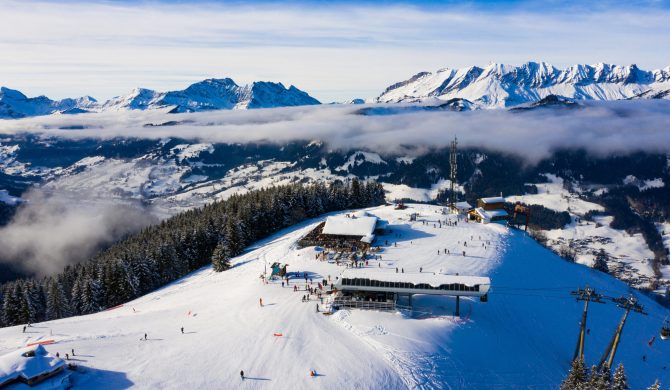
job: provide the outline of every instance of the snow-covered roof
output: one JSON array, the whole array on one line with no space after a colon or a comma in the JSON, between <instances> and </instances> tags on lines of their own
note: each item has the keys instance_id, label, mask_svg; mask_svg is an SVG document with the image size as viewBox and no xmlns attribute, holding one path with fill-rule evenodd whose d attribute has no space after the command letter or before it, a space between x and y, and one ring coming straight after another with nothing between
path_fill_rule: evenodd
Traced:
<instances>
[{"instance_id":1,"label":"snow-covered roof","mask_svg":"<svg viewBox=\"0 0 670 390\"><path fill-rule=\"evenodd\" d=\"M490 277L475 276L435 274L427 272L419 273L407 273L381 272L375 269L364 269L345 269L339 278L344 279L353 279L357 278L388 282L402 282L416 284L427 284L433 287L438 287L442 285L455 284L462 284L471 287L478 285L490 285Z\"/></svg>"},{"instance_id":2,"label":"snow-covered roof","mask_svg":"<svg viewBox=\"0 0 670 390\"><path fill-rule=\"evenodd\" d=\"M476 211L482 217L487 219L491 219L495 217L504 217L508 216L508 214L505 210L501 209L493 210L485 210L482 208L477 208Z\"/></svg>"},{"instance_id":3,"label":"snow-covered roof","mask_svg":"<svg viewBox=\"0 0 670 390\"><path fill-rule=\"evenodd\" d=\"M481 198L480 201L486 204L497 203L504 203L505 201L506 200L502 197L487 197L485 198Z\"/></svg>"},{"instance_id":4,"label":"snow-covered roof","mask_svg":"<svg viewBox=\"0 0 670 390\"><path fill-rule=\"evenodd\" d=\"M368 236L373 235L377 221L377 217L369 216L354 218L349 218L345 216L332 216L327 218L322 231L323 234L349 236Z\"/></svg>"},{"instance_id":5,"label":"snow-covered roof","mask_svg":"<svg viewBox=\"0 0 670 390\"><path fill-rule=\"evenodd\" d=\"M66 365L65 361L47 352L43 345L39 345L17 350L4 355L0 356L0 386L22 376L26 381L41 375L50 373Z\"/></svg>"},{"instance_id":6,"label":"snow-covered roof","mask_svg":"<svg viewBox=\"0 0 670 390\"><path fill-rule=\"evenodd\" d=\"M462 201L464 202L458 202L454 204L454 206L456 209L463 210L472 208L472 207L468 202Z\"/></svg>"},{"instance_id":7,"label":"snow-covered roof","mask_svg":"<svg viewBox=\"0 0 670 390\"><path fill-rule=\"evenodd\" d=\"M362 237L360 241L366 243L371 244L374 240L375 237L374 234L372 235L367 235L363 237Z\"/></svg>"}]
</instances>

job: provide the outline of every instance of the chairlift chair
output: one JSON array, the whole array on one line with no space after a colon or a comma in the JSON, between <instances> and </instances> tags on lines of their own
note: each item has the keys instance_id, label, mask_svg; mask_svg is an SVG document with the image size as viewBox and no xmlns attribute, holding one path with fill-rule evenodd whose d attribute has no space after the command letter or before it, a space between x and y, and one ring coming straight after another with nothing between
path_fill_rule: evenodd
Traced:
<instances>
[{"instance_id":1,"label":"chairlift chair","mask_svg":"<svg viewBox=\"0 0 670 390\"><path fill-rule=\"evenodd\" d=\"M660 331L660 336L662 340L666 340L670 338L670 327L668 326L670 323L670 321L669 321L666 319Z\"/></svg>"}]
</instances>

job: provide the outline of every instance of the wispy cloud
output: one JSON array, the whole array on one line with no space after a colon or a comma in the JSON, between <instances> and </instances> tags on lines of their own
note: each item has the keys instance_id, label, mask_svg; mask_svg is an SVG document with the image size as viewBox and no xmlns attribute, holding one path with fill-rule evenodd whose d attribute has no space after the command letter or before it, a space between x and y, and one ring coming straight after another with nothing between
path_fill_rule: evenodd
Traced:
<instances>
[{"instance_id":1,"label":"wispy cloud","mask_svg":"<svg viewBox=\"0 0 670 390\"><path fill-rule=\"evenodd\" d=\"M102 99L125 93L132 87L143 86L161 90L182 88L188 83L208 77L229 76L241 82L263 79L295 84L325 101L376 94L389 84L422 70L473 65L484 65L490 61L516 63L532 60L544 60L563 66L579 62L637 63L646 68L666 67L670 12L663 7L654 7L653 2L633 7L610 1L607 7L561 6L522 6L515 2L496 7L458 4L416 6L397 3L383 5L343 3L324 7L313 3L271 3L260 5L167 2L135 3L111 3L69 2L62 4L8 0L2 3L0 15L0 50L4 55L0 64L1 84L25 90L30 94L44 93L57 97L91 94Z\"/></svg>"},{"instance_id":2,"label":"wispy cloud","mask_svg":"<svg viewBox=\"0 0 670 390\"><path fill-rule=\"evenodd\" d=\"M138 204L129 201L115 200L90 199L83 193L71 194L50 192L42 189L33 189L23 196L27 203L20 208L10 223L0 229L0 262L14 263L20 268L32 274L40 276L49 275L62 270L66 265L80 262L89 258L104 245L112 243L125 235L157 221L151 212Z\"/></svg>"}]
</instances>

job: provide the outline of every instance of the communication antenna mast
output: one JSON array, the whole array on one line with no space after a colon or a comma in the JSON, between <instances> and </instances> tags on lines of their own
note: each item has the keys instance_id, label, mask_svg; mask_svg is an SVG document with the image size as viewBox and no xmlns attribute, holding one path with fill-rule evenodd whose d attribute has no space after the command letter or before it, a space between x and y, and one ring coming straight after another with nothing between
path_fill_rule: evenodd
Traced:
<instances>
[{"instance_id":1,"label":"communication antenna mast","mask_svg":"<svg viewBox=\"0 0 670 390\"><path fill-rule=\"evenodd\" d=\"M458 142L456 136L451 143L450 160L450 196L449 201L451 210L455 209L456 198L455 185L457 174L457 146Z\"/></svg>"}]
</instances>

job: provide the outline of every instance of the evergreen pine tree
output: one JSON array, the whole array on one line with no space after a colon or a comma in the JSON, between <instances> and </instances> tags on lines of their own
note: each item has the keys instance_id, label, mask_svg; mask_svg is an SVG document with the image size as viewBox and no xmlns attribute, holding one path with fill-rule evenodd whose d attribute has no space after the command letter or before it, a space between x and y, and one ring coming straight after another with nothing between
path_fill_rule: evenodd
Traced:
<instances>
[{"instance_id":1,"label":"evergreen pine tree","mask_svg":"<svg viewBox=\"0 0 670 390\"><path fill-rule=\"evenodd\" d=\"M647 390L660 390L661 388L660 383L658 379L656 379L656 381L650 386L649 386Z\"/></svg>"},{"instance_id":2,"label":"evergreen pine tree","mask_svg":"<svg viewBox=\"0 0 670 390\"><path fill-rule=\"evenodd\" d=\"M5 299L3 305L4 318L3 319L6 325L9 326L27 322L26 316L22 315L21 310L22 302L24 300L22 291L19 280L10 284L5 295Z\"/></svg>"},{"instance_id":3,"label":"evergreen pine tree","mask_svg":"<svg viewBox=\"0 0 670 390\"><path fill-rule=\"evenodd\" d=\"M51 320L66 317L71 315L70 309L62 287L60 283L52 278L49 278L47 284L46 316L46 320Z\"/></svg>"},{"instance_id":4,"label":"evergreen pine tree","mask_svg":"<svg viewBox=\"0 0 670 390\"><path fill-rule=\"evenodd\" d=\"M230 262L229 264L230 259L227 255L227 251L223 240L220 240L213 252L212 257L212 263L214 271L219 272L226 271L230 266Z\"/></svg>"},{"instance_id":5,"label":"evergreen pine tree","mask_svg":"<svg viewBox=\"0 0 670 390\"><path fill-rule=\"evenodd\" d=\"M573 360L571 368L567 376L560 386L560 390L574 390L585 389L587 384L587 372L583 358Z\"/></svg>"},{"instance_id":6,"label":"evergreen pine tree","mask_svg":"<svg viewBox=\"0 0 670 390\"><path fill-rule=\"evenodd\" d=\"M611 380L609 370L600 368L593 366L591 369L589 382L588 383L588 390L609 390Z\"/></svg>"},{"instance_id":7,"label":"evergreen pine tree","mask_svg":"<svg viewBox=\"0 0 670 390\"><path fill-rule=\"evenodd\" d=\"M629 388L623 364L619 363L614 373L612 380L612 390L629 390Z\"/></svg>"},{"instance_id":8,"label":"evergreen pine tree","mask_svg":"<svg viewBox=\"0 0 670 390\"><path fill-rule=\"evenodd\" d=\"M593 268L599 271L606 273L610 272L609 271L607 263L608 256L606 252L601 248L599 252L596 256L594 261Z\"/></svg>"},{"instance_id":9,"label":"evergreen pine tree","mask_svg":"<svg viewBox=\"0 0 670 390\"><path fill-rule=\"evenodd\" d=\"M359 180L354 177L351 183L351 188L350 207L355 208L359 208L363 206L363 196L361 186Z\"/></svg>"}]
</instances>

